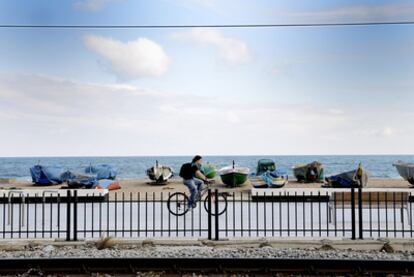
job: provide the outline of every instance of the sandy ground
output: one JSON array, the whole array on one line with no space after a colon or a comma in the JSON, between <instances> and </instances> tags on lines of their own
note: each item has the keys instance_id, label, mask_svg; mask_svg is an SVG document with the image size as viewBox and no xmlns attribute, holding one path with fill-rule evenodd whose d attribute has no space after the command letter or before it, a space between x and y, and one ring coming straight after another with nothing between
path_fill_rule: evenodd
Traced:
<instances>
[{"instance_id":1,"label":"sandy ground","mask_svg":"<svg viewBox=\"0 0 414 277\"><path fill-rule=\"evenodd\" d=\"M166 194L178 191L186 192L187 188L182 183L181 178L173 178L171 181L164 185L154 185L146 179L120 180L121 186L121 190L111 191L110 194L119 193L124 193L127 197L130 193L134 194L138 193L145 194L145 192L158 194L162 192ZM30 182L24 182L13 180L4 180L0 180L0 189L24 188L37 189L58 189L66 185L40 186L35 186ZM401 179L370 179L367 187L380 188L409 188L409 183ZM234 192L238 193L245 192L249 192L252 187L249 181L239 187L233 188L228 188L221 182L219 178L215 178L215 184L211 185L212 190L216 188L221 192ZM321 183L314 183L302 184L295 181L289 181L289 184L284 187L287 188L321 188Z\"/></svg>"}]
</instances>

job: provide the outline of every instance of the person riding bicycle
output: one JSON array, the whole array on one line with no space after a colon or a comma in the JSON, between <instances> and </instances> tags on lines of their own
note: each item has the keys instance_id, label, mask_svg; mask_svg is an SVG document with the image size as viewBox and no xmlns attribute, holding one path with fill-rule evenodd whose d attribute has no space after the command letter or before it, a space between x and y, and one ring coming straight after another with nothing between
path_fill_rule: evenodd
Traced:
<instances>
[{"instance_id":1,"label":"person riding bicycle","mask_svg":"<svg viewBox=\"0 0 414 277\"><path fill-rule=\"evenodd\" d=\"M189 189L190 195L188 204L189 208L196 208L196 203L195 198L202 189L204 183L208 183L209 181L205 175L199 170L202 164L202 156L197 155L193 158L191 163L186 163L182 165L180 171L179 176L183 178L183 184Z\"/></svg>"}]
</instances>

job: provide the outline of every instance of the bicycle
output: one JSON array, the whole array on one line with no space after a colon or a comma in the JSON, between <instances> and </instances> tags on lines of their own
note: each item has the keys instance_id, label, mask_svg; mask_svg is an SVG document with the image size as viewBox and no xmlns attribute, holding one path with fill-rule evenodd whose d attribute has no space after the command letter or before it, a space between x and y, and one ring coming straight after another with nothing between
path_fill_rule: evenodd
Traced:
<instances>
[{"instance_id":1,"label":"bicycle","mask_svg":"<svg viewBox=\"0 0 414 277\"><path fill-rule=\"evenodd\" d=\"M182 216L186 214L190 209L188 205L189 201L189 197L185 193L181 192L175 192L168 197L167 206L170 213L176 216ZM212 216L221 215L226 211L227 207L227 197L222 194L218 194L218 199L216 199L215 194L211 192L211 207L213 211L214 211L215 201L217 200L219 204L223 202L223 205L219 205L219 209L217 212L211 212ZM194 203L199 203L208 192L210 185L214 182L209 181L203 189L199 191L198 195L194 198ZM204 205L204 209L209 213L210 213L208 205L209 203L209 196L207 195L203 201Z\"/></svg>"}]
</instances>

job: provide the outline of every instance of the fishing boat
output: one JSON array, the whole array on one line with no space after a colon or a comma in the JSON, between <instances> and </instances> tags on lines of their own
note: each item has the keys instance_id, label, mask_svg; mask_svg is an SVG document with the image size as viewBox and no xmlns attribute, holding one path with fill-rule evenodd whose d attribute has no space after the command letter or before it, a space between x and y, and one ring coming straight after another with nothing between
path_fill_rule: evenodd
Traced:
<instances>
[{"instance_id":1,"label":"fishing boat","mask_svg":"<svg viewBox=\"0 0 414 277\"><path fill-rule=\"evenodd\" d=\"M160 165L158 161L156 161L155 165L147 170L146 173L149 178L157 184L163 184L167 183L169 179L173 177L173 172L171 168L167 166Z\"/></svg>"},{"instance_id":2,"label":"fishing boat","mask_svg":"<svg viewBox=\"0 0 414 277\"><path fill-rule=\"evenodd\" d=\"M321 163L317 161L313 161L313 162L306 164L299 164L293 167L293 171L294 175L298 182L305 183L311 183L315 182L322 183L324 180L324 171L323 167Z\"/></svg>"},{"instance_id":3,"label":"fishing boat","mask_svg":"<svg viewBox=\"0 0 414 277\"><path fill-rule=\"evenodd\" d=\"M268 171L272 172L276 170L276 166L275 162L271 159L260 159L258 162L257 168L256 171L256 175L259 176Z\"/></svg>"},{"instance_id":4,"label":"fishing boat","mask_svg":"<svg viewBox=\"0 0 414 277\"><path fill-rule=\"evenodd\" d=\"M395 166L399 174L403 179L407 181L412 185L414 185L414 163L410 163L404 162L399 160L393 163L393 166Z\"/></svg>"},{"instance_id":5,"label":"fishing boat","mask_svg":"<svg viewBox=\"0 0 414 277\"><path fill-rule=\"evenodd\" d=\"M243 167L237 167L235 166L235 162L233 160L233 164L230 166L224 167L219 170L219 174L223 183L230 187L233 187L238 186L246 182L249 172L249 168Z\"/></svg>"},{"instance_id":6,"label":"fishing boat","mask_svg":"<svg viewBox=\"0 0 414 277\"><path fill-rule=\"evenodd\" d=\"M341 174L334 175L326 178L327 183L322 186L326 187L343 188L362 187L366 187L368 183L368 172L363 169L361 165L362 164L359 164L357 169L341 173Z\"/></svg>"},{"instance_id":7,"label":"fishing boat","mask_svg":"<svg viewBox=\"0 0 414 277\"><path fill-rule=\"evenodd\" d=\"M212 179L216 176L217 172L216 167L212 164L207 162L206 164L201 166L200 170L208 179Z\"/></svg>"},{"instance_id":8,"label":"fishing boat","mask_svg":"<svg viewBox=\"0 0 414 277\"><path fill-rule=\"evenodd\" d=\"M249 177L249 179L251 183L254 188L279 188L284 187L287 183L288 185L288 174L286 170L281 168L279 168L272 171L267 171L263 173L260 175L256 175L254 174Z\"/></svg>"}]
</instances>

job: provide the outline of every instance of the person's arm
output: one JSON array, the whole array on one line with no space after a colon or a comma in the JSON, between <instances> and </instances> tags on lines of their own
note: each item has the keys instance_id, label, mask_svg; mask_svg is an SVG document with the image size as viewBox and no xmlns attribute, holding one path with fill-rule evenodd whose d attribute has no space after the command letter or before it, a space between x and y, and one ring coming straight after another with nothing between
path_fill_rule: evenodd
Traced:
<instances>
[{"instance_id":1,"label":"person's arm","mask_svg":"<svg viewBox=\"0 0 414 277\"><path fill-rule=\"evenodd\" d=\"M195 174L197 178L201 179L202 180L207 182L208 180L206 176L202 173L201 172L200 170L197 170Z\"/></svg>"}]
</instances>

